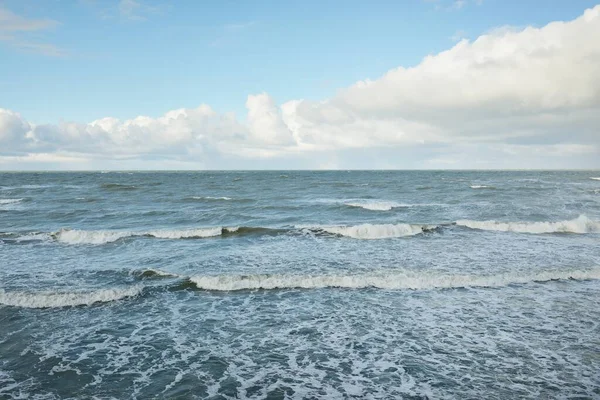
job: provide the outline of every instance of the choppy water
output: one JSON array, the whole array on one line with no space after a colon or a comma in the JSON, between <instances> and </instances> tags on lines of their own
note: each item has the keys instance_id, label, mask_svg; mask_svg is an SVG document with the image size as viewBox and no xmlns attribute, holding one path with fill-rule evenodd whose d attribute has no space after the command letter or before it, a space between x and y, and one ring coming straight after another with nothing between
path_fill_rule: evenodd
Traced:
<instances>
[{"instance_id":1,"label":"choppy water","mask_svg":"<svg viewBox=\"0 0 600 400\"><path fill-rule=\"evenodd\" d=\"M412 399L435 398L600 398L600 172L339 172L0 173L0 398L271 398L403 398Z\"/></svg>"}]
</instances>

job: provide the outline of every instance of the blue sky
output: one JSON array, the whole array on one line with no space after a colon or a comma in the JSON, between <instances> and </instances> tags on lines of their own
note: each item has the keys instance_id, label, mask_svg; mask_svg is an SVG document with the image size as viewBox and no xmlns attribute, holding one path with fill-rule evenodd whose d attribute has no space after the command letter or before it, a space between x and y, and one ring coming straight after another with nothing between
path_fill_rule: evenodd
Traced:
<instances>
[{"instance_id":1,"label":"blue sky","mask_svg":"<svg viewBox=\"0 0 600 400\"><path fill-rule=\"evenodd\" d=\"M418 66L424 58L453 48L460 39L476 40L482 34L542 27L553 21L572 21L598 3L584 0L533 2L488 0L336 1L305 1L301 2L255 1L80 0L0 0L5 19L0 21L0 108L16 113L29 124L59 124L63 121L85 123L109 117L124 121L141 115L157 118L173 109L192 109L206 103L218 116L234 111L236 123L245 124L248 117L247 96L267 93L269 98L259 100L271 108L265 114L286 112L280 106L294 100L317 103L331 100L360 80L376 80L393 68ZM92 150L78 151L62 146L57 152L94 154ZM10 155L40 152L21 149L4 153ZM285 160L278 156L277 166L286 166ZM14 29L15 21L24 24L25 28ZM269 127L280 122L265 122Z\"/></svg>"},{"instance_id":2,"label":"blue sky","mask_svg":"<svg viewBox=\"0 0 600 400\"><path fill-rule=\"evenodd\" d=\"M120 13L118 1L105 0L89 1L47 1L15 0L2 2L4 6L17 14L37 19L52 19L59 23L53 28L31 34L32 40L56 46L65 55L57 57L16 49L5 43L0 48L2 85L0 105L16 110L35 122L56 122L60 119L89 121L109 115L124 119L142 115L158 116L171 109L207 103L220 112L231 111L243 116L245 98L249 93L268 92L279 102L300 98L319 99L331 96L336 89L366 78L376 78L392 67L416 65L425 56L451 47L455 35L473 37L499 26L540 26L554 20L576 18L584 9L594 5L593 1L558 1L534 2L485 0L481 4L469 2L457 10L452 2L418 1L314 1L292 2L270 1L139 1L131 15Z\"/></svg>"}]
</instances>

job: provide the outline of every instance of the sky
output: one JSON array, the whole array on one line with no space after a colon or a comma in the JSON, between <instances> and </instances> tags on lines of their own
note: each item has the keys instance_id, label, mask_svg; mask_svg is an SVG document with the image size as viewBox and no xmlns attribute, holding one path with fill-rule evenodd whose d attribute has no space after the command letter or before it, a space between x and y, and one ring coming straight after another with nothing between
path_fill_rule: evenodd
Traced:
<instances>
[{"instance_id":1,"label":"sky","mask_svg":"<svg viewBox=\"0 0 600 400\"><path fill-rule=\"evenodd\" d=\"M600 169L600 2L587 0L527 2L513 0L295 1L167 0L0 0L0 170L240 169Z\"/></svg>"}]
</instances>

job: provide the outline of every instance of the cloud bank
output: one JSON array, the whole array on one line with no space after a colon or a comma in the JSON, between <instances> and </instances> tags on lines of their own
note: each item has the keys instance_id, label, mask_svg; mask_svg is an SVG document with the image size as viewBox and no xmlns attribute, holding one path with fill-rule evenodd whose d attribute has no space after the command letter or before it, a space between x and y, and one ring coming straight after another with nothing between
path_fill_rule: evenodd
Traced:
<instances>
[{"instance_id":1,"label":"cloud bank","mask_svg":"<svg viewBox=\"0 0 600 400\"><path fill-rule=\"evenodd\" d=\"M410 68L399 67L374 80L365 80L338 91L333 97L320 101L292 100L279 105L266 93L249 95L246 101L247 115L243 121L230 113L218 114L208 105L170 111L158 118L140 116L126 121L109 117L87 123L64 122L57 125L34 124L14 111L0 108L0 168L25 168L29 165L69 168L109 167L164 168L509 168L600 168L600 39L600 6L596 6L574 20L553 22L541 28L528 27L521 30L506 28L494 30L471 41L463 39L447 51L425 57L420 64Z\"/></svg>"}]
</instances>

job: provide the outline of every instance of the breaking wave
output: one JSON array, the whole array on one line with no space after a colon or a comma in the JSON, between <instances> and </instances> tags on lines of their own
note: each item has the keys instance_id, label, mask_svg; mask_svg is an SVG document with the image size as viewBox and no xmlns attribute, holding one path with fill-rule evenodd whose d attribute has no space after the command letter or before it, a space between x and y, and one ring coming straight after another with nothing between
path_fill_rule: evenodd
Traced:
<instances>
[{"instance_id":1,"label":"breaking wave","mask_svg":"<svg viewBox=\"0 0 600 400\"><path fill-rule=\"evenodd\" d=\"M104 244L114 242L121 239L129 237L152 237L160 239L180 239L205 238L219 236L225 233L235 232L238 228L227 228L215 227L213 228L185 229L183 230L157 230L145 232L125 231L112 231L106 230L94 231L74 230L64 229L50 235L57 241L68 244Z\"/></svg>"},{"instance_id":2,"label":"breaking wave","mask_svg":"<svg viewBox=\"0 0 600 400\"><path fill-rule=\"evenodd\" d=\"M335 288L377 288L394 290L409 289L415 290L460 288L475 287L498 287L536 282L545 282L559 280L592 280L600 279L600 268L595 268L590 270L550 271L535 273L527 275L505 274L483 276L467 275L436 275L428 273L418 275L414 274L393 272L374 275L280 275L276 274L246 275L193 276L189 280L199 289L217 291L221 291L285 289L300 288L304 289Z\"/></svg>"},{"instance_id":3,"label":"breaking wave","mask_svg":"<svg viewBox=\"0 0 600 400\"><path fill-rule=\"evenodd\" d=\"M600 279L600 266L589 269L569 270L550 270L527 274L513 273L490 275L465 275L443 274L431 272L396 271L383 271L371 274L353 275L300 275L278 274L224 275L199 275L188 277L153 269L138 270L131 272L141 279L164 278L182 278L175 284L161 285L162 290L174 291L193 289L212 291L272 290L283 289L312 289L335 288L362 289L371 288L393 290L419 290L452 289L475 287L488 288L563 280L576 280L580 281ZM107 303L141 295L146 287L140 283L129 287L101 289L88 291L51 291L37 292L0 290L0 305L27 308L54 308L88 306L98 303Z\"/></svg>"},{"instance_id":4,"label":"breaking wave","mask_svg":"<svg viewBox=\"0 0 600 400\"><path fill-rule=\"evenodd\" d=\"M388 201L364 200L356 201L344 203L346 205L352 207L358 207L369 210L376 211L389 211L394 208L405 207L410 207L410 205L402 204L394 202Z\"/></svg>"},{"instance_id":5,"label":"breaking wave","mask_svg":"<svg viewBox=\"0 0 600 400\"><path fill-rule=\"evenodd\" d=\"M78 244L86 244L99 245L114 242L124 238L133 237L150 237L160 239L197 239L221 236L238 235L260 233L279 232L277 229L245 227L210 227L206 228L189 229L171 230L135 231L116 231L104 230L92 231L63 229L57 232L50 234L38 234L21 237L22 240L42 240L49 237L61 243L77 245Z\"/></svg>"},{"instance_id":6,"label":"breaking wave","mask_svg":"<svg viewBox=\"0 0 600 400\"><path fill-rule=\"evenodd\" d=\"M599 180L600 182L600 177L590 177L590 179L595 180Z\"/></svg>"},{"instance_id":7,"label":"breaking wave","mask_svg":"<svg viewBox=\"0 0 600 400\"><path fill-rule=\"evenodd\" d=\"M202 228L198 229L178 230L166 230L152 231L142 235L149 236L161 239L173 239L196 238L204 238L209 237L220 236L224 231L228 231L230 228L214 227L216 228ZM234 232L236 228L232 228Z\"/></svg>"},{"instance_id":8,"label":"breaking wave","mask_svg":"<svg viewBox=\"0 0 600 400\"><path fill-rule=\"evenodd\" d=\"M434 232L439 232L454 225L477 230L537 234L560 233L574 233L578 234L595 233L600 233L600 221L592 220L582 215L575 219L555 222L504 222L492 220L483 221L471 220L459 220L454 223L428 224L411 224L407 223L389 224L371 224L367 223L356 225L318 225L275 228L242 226L228 227L213 227L178 229L160 229L145 231L93 230L62 229L57 232L4 233L2 239L4 243L39 241L52 241L72 245L88 244L93 245L100 245L114 242L127 238L152 238L168 240L183 239L201 239L205 238L255 235L308 234L318 236L330 236L334 235L365 240L385 239L407 237Z\"/></svg>"},{"instance_id":9,"label":"breaking wave","mask_svg":"<svg viewBox=\"0 0 600 400\"><path fill-rule=\"evenodd\" d=\"M22 199L0 199L0 205L2 205L15 204L20 202L24 200Z\"/></svg>"},{"instance_id":10,"label":"breaking wave","mask_svg":"<svg viewBox=\"0 0 600 400\"><path fill-rule=\"evenodd\" d=\"M553 233L575 233L579 234L600 232L600 221L594 221L583 215L575 219L555 222L501 222L492 220L486 221L462 220L456 221L457 225L480 230L499 231L536 234Z\"/></svg>"},{"instance_id":11,"label":"breaking wave","mask_svg":"<svg viewBox=\"0 0 600 400\"><path fill-rule=\"evenodd\" d=\"M140 278L170 278L179 277L179 275L172 273L159 270L150 268L149 269L134 271L134 275L135 275Z\"/></svg>"},{"instance_id":12,"label":"breaking wave","mask_svg":"<svg viewBox=\"0 0 600 400\"><path fill-rule=\"evenodd\" d=\"M359 239L381 239L401 237L417 235L425 232L432 231L439 227L435 225L398 224L362 224L353 226L322 226L309 229L316 231L322 231L333 234Z\"/></svg>"},{"instance_id":13,"label":"breaking wave","mask_svg":"<svg viewBox=\"0 0 600 400\"><path fill-rule=\"evenodd\" d=\"M10 292L0 289L0 304L11 306L27 308L50 308L69 307L85 305L90 305L96 303L105 303L139 295L144 287L141 286L135 286L127 288L119 288L103 289L87 292L30 292L16 291Z\"/></svg>"},{"instance_id":14,"label":"breaking wave","mask_svg":"<svg viewBox=\"0 0 600 400\"><path fill-rule=\"evenodd\" d=\"M494 186L482 185L471 185L470 188L475 189L495 189L495 187Z\"/></svg>"},{"instance_id":15,"label":"breaking wave","mask_svg":"<svg viewBox=\"0 0 600 400\"><path fill-rule=\"evenodd\" d=\"M232 200L232 198L224 196L219 197L207 196L202 197L200 196L192 196L191 198L195 200Z\"/></svg>"},{"instance_id":16,"label":"breaking wave","mask_svg":"<svg viewBox=\"0 0 600 400\"><path fill-rule=\"evenodd\" d=\"M130 232L110 231L92 231L72 230L64 229L52 234L50 236L59 242L69 244L103 244L113 242L126 237L134 236L134 234Z\"/></svg>"}]
</instances>

